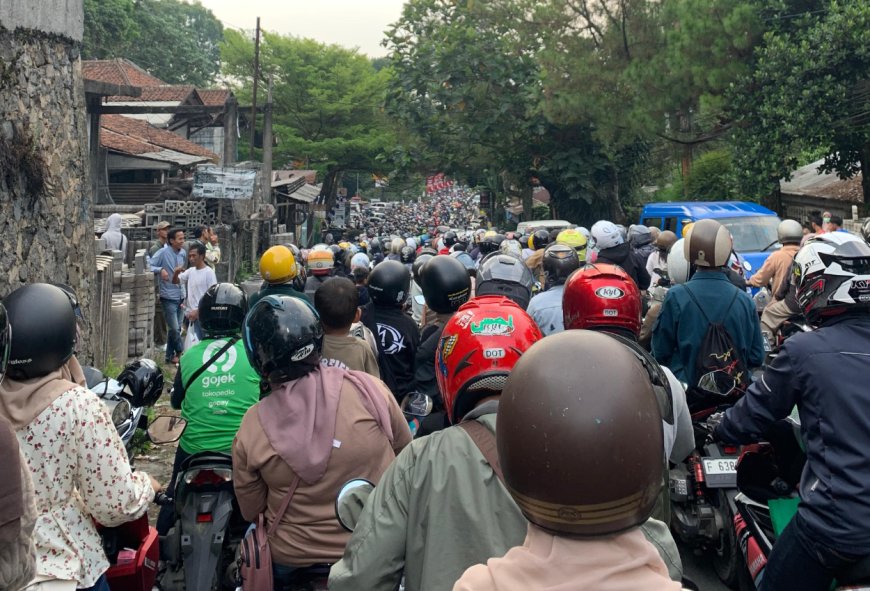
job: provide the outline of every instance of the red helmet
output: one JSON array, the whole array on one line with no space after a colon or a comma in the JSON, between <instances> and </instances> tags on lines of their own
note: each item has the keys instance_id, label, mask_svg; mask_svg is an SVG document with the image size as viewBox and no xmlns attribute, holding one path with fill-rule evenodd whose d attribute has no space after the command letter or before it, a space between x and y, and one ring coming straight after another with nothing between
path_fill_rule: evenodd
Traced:
<instances>
[{"instance_id":1,"label":"red helmet","mask_svg":"<svg viewBox=\"0 0 870 591\"><path fill-rule=\"evenodd\" d=\"M563 294L563 315L565 329L590 329L613 328L629 331L636 337L640 334L641 324L641 298L637 285L623 269L615 265L607 264L588 265L572 274L566 282Z\"/></svg>"},{"instance_id":2,"label":"red helmet","mask_svg":"<svg viewBox=\"0 0 870 591\"><path fill-rule=\"evenodd\" d=\"M457 424L480 398L500 394L508 375L521 354L535 342L543 338L538 326L524 310L510 299L502 296L479 296L462 305L446 324L436 350L436 376L438 385L449 420Z\"/></svg>"}]
</instances>

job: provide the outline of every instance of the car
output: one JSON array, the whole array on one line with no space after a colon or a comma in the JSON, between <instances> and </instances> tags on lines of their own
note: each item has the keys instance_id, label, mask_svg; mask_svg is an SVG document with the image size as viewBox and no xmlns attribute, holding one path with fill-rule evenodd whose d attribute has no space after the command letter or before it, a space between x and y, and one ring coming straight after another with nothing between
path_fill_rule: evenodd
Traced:
<instances>
[{"instance_id":1,"label":"car","mask_svg":"<svg viewBox=\"0 0 870 591\"><path fill-rule=\"evenodd\" d=\"M544 220L524 221L519 223L516 230L516 233L521 235L530 234L538 230L543 229L548 231L568 229L575 226L568 221L551 219L549 220Z\"/></svg>"},{"instance_id":2,"label":"car","mask_svg":"<svg viewBox=\"0 0 870 591\"><path fill-rule=\"evenodd\" d=\"M715 219L728 228L734 240L734 250L741 255L749 267L746 274L747 279L762 266L767 257L781 246L777 239L777 227L781 220L776 213L756 203L735 201L721 201L719 202L657 202L644 205L639 221L642 225L655 226L663 230L671 230L681 237L683 229L687 224L703 219Z\"/></svg>"}]
</instances>

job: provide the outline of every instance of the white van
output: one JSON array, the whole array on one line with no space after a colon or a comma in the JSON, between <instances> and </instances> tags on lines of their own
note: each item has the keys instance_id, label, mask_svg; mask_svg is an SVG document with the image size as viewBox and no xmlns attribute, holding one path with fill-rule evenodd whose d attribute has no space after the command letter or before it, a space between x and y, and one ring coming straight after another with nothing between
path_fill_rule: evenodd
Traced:
<instances>
[{"instance_id":1,"label":"white van","mask_svg":"<svg viewBox=\"0 0 870 591\"><path fill-rule=\"evenodd\" d=\"M543 229L549 232L556 230L560 231L574 226L570 222L563 220L536 220L534 221L528 221L520 222L517 227L516 232L521 235L527 234L531 234L537 230Z\"/></svg>"}]
</instances>

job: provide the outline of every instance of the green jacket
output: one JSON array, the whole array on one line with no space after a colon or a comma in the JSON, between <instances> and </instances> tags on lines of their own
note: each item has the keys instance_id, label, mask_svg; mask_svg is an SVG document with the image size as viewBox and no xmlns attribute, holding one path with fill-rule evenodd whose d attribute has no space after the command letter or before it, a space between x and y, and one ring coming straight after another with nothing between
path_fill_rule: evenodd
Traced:
<instances>
[{"instance_id":1,"label":"green jacket","mask_svg":"<svg viewBox=\"0 0 870 591\"><path fill-rule=\"evenodd\" d=\"M368 499L342 559L332 567L329 579L329 591L395 591L404 575L406 591L449 591L467 568L493 557L501 557L512 547L522 545L526 534L527 522L472 440L462 429L452 427L414 441L399 454ZM681 574L678 551L667 527L656 522L660 526L655 533L663 542L655 544L660 552L668 551L666 562L673 576ZM476 409L465 418L477 420L495 432L497 402L488 402Z\"/></svg>"}]
</instances>

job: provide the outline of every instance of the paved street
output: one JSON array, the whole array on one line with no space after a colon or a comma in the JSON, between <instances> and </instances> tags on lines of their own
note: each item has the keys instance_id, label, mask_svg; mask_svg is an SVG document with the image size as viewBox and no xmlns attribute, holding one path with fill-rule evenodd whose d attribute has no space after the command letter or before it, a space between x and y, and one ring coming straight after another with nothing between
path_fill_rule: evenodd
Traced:
<instances>
[{"instance_id":1,"label":"paved street","mask_svg":"<svg viewBox=\"0 0 870 591\"><path fill-rule=\"evenodd\" d=\"M683 561L684 575L695 583L701 591L729 591L728 587L721 583L716 574L713 568L711 559L708 554L704 554L696 556L691 549L680 543L678 543L679 550Z\"/></svg>"}]
</instances>

